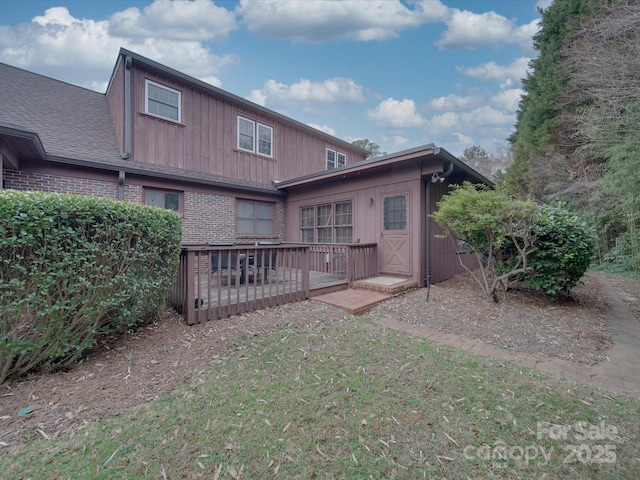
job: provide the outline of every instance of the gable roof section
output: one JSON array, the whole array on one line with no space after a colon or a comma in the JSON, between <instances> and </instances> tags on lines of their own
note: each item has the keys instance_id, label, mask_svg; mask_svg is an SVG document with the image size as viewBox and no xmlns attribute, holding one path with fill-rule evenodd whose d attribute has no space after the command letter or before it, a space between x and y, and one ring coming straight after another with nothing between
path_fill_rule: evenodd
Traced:
<instances>
[{"instance_id":1,"label":"gable roof section","mask_svg":"<svg viewBox=\"0 0 640 480\"><path fill-rule=\"evenodd\" d=\"M0 78L2 78L2 90L0 94L0 125L14 125L16 134L19 130L37 134L46 154L74 159L89 159L98 163L118 159L119 153L114 126L105 95L60 81L0 63Z\"/></svg>"},{"instance_id":2,"label":"gable roof section","mask_svg":"<svg viewBox=\"0 0 640 480\"><path fill-rule=\"evenodd\" d=\"M320 137L324 137L330 144L341 145L347 148L367 153L366 150L360 148L350 143L314 128L241 97L202 81L184 73L166 66L129 50L121 48L119 55L131 58L134 64L137 63L148 69L169 77L181 83L185 83L206 93L226 100L231 103L244 106L249 109L260 112L268 117L274 118ZM115 72L115 66L107 90L111 87Z\"/></svg>"},{"instance_id":3,"label":"gable roof section","mask_svg":"<svg viewBox=\"0 0 640 480\"><path fill-rule=\"evenodd\" d=\"M2 82L0 93L0 136L8 139L21 158L54 162L82 167L97 168L172 180L280 196L284 193L257 183L229 179L219 176L180 171L123 160L120 155L114 124L107 102L106 95L4 64L0 62L0 78Z\"/></svg>"},{"instance_id":4,"label":"gable roof section","mask_svg":"<svg viewBox=\"0 0 640 480\"><path fill-rule=\"evenodd\" d=\"M438 147L431 143L391 154L363 161L337 168L283 181L273 182L276 188L285 190L290 188L333 180L338 178L375 172L405 163L424 160L431 158L442 160L447 168L449 164L453 164L453 173L462 173L480 183L493 186L493 182L442 148Z\"/></svg>"}]
</instances>

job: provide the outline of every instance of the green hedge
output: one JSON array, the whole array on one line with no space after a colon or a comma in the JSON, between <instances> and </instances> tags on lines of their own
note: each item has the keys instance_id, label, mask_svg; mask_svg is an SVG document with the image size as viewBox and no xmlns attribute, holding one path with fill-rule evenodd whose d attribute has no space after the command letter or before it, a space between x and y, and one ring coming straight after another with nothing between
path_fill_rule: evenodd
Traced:
<instances>
[{"instance_id":1,"label":"green hedge","mask_svg":"<svg viewBox=\"0 0 640 480\"><path fill-rule=\"evenodd\" d=\"M569 293L580 280L586 272L594 258L596 241L593 231L576 215L560 207L541 205L538 209L538 213L533 230L536 238L534 251L528 256L529 272L518 278L549 297L555 297L563 293ZM515 249L507 242L503 248L508 266L514 262L517 256Z\"/></svg>"},{"instance_id":2,"label":"green hedge","mask_svg":"<svg viewBox=\"0 0 640 480\"><path fill-rule=\"evenodd\" d=\"M76 362L86 350L94 345L100 336L118 334L155 319L165 303L168 290L175 276L181 243L181 218L173 212L131 203L85 196L0 190L0 382L36 370L66 367Z\"/></svg>"}]
</instances>

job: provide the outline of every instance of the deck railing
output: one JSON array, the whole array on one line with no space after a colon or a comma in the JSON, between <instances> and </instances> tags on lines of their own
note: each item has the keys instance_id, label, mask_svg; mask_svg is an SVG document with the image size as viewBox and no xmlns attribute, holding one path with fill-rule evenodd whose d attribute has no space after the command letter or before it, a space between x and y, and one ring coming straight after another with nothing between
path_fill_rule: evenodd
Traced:
<instances>
[{"instance_id":1,"label":"deck railing","mask_svg":"<svg viewBox=\"0 0 640 480\"><path fill-rule=\"evenodd\" d=\"M374 276L378 273L377 252L377 244L311 244L309 248L310 258L310 270L334 274L345 278L350 283L357 280Z\"/></svg>"},{"instance_id":2,"label":"deck railing","mask_svg":"<svg viewBox=\"0 0 640 480\"><path fill-rule=\"evenodd\" d=\"M376 244L324 245L279 244L275 245L240 246L229 245L183 246L176 279L169 295L169 301L178 312L184 314L186 322L191 325L286 303L301 301L309 297L310 287L310 271L340 275L347 283L378 274Z\"/></svg>"}]
</instances>

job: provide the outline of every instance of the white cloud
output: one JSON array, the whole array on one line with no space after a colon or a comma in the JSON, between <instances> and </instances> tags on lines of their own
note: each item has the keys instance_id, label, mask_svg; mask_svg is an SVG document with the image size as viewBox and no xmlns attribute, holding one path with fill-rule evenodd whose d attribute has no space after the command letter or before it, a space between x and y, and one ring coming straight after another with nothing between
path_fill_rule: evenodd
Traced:
<instances>
[{"instance_id":1,"label":"white cloud","mask_svg":"<svg viewBox=\"0 0 640 480\"><path fill-rule=\"evenodd\" d=\"M238 60L234 55L217 56L199 42L193 41L164 39L162 30L156 30L155 35L139 39L134 31L134 36L115 36L108 20L98 21L73 17L66 7L54 7L46 10L43 15L34 17L31 23L14 26L4 26L0 31L0 61L31 70L100 91L104 91L104 78L108 78L121 46L219 87L220 82L214 74ZM170 3L157 0L151 7L157 4Z\"/></svg>"},{"instance_id":2,"label":"white cloud","mask_svg":"<svg viewBox=\"0 0 640 480\"><path fill-rule=\"evenodd\" d=\"M449 131L455 128L460 129L459 122L460 124L460 114L453 112L447 112L440 115L436 115L431 118L428 123L430 133L434 133L445 132Z\"/></svg>"},{"instance_id":3,"label":"white cloud","mask_svg":"<svg viewBox=\"0 0 640 480\"><path fill-rule=\"evenodd\" d=\"M458 144L464 145L467 146L473 146L474 144L473 138L463 134L459 132L453 132L453 135L457 138Z\"/></svg>"},{"instance_id":4,"label":"white cloud","mask_svg":"<svg viewBox=\"0 0 640 480\"><path fill-rule=\"evenodd\" d=\"M135 6L112 15L110 19L110 31L112 35L124 37L153 37L167 39L190 40L227 40L230 31L237 29L236 18L234 13L222 7L216 6L214 2L209 0L185 0L163 1L157 0L141 10Z\"/></svg>"},{"instance_id":5,"label":"white cloud","mask_svg":"<svg viewBox=\"0 0 640 480\"><path fill-rule=\"evenodd\" d=\"M519 88L514 88L501 91L497 94L492 97L491 104L496 107L506 111L513 112L517 111L519 102L522 94L523 94L523 90Z\"/></svg>"},{"instance_id":6,"label":"white cloud","mask_svg":"<svg viewBox=\"0 0 640 480\"><path fill-rule=\"evenodd\" d=\"M419 2L409 2L414 8L408 8L407 3L400 0L338 0L312 1L289 0L240 0L240 4L236 11L249 31L260 36L284 38L302 42L320 42L332 40L351 40L360 41L383 40L397 37L399 32L406 29L419 27L422 23L438 21L444 18L449 9L438 0L423 0Z\"/></svg>"},{"instance_id":7,"label":"white cloud","mask_svg":"<svg viewBox=\"0 0 640 480\"><path fill-rule=\"evenodd\" d=\"M44 15L34 17L31 23L8 28L7 35L1 36L0 55L1 60L24 68L38 65L52 68L70 65L84 65L90 68L100 67L108 63L113 64L118 47L118 41L108 34L108 22L73 18L66 7L54 7L46 10Z\"/></svg>"},{"instance_id":8,"label":"white cloud","mask_svg":"<svg viewBox=\"0 0 640 480\"><path fill-rule=\"evenodd\" d=\"M199 80L219 88L222 86L222 83L217 77L213 76L201 76L203 77L199 77Z\"/></svg>"},{"instance_id":9,"label":"white cloud","mask_svg":"<svg viewBox=\"0 0 640 480\"><path fill-rule=\"evenodd\" d=\"M513 125L515 121L515 116L496 109L491 106L483 106L479 108L465 113L461 115L461 123L474 129L479 128L490 128L499 127L501 128Z\"/></svg>"},{"instance_id":10,"label":"white cloud","mask_svg":"<svg viewBox=\"0 0 640 480\"><path fill-rule=\"evenodd\" d=\"M537 4L536 5L536 9L546 10L553 2L553 0L538 0Z\"/></svg>"},{"instance_id":11,"label":"white cloud","mask_svg":"<svg viewBox=\"0 0 640 480\"><path fill-rule=\"evenodd\" d=\"M308 123L307 125L318 130L330 135L335 136L336 136L336 131L332 128L326 125L321 125L313 123Z\"/></svg>"},{"instance_id":12,"label":"white cloud","mask_svg":"<svg viewBox=\"0 0 640 480\"><path fill-rule=\"evenodd\" d=\"M482 97L471 95L463 96L455 94L451 94L446 96L434 98L429 102L429 106L434 110L439 111L464 109L476 107L480 105L482 101Z\"/></svg>"},{"instance_id":13,"label":"white cloud","mask_svg":"<svg viewBox=\"0 0 640 480\"><path fill-rule=\"evenodd\" d=\"M249 98L260 105L281 106L296 104L312 105L346 103L360 103L364 101L363 88L351 79L336 77L317 82L306 79L302 79L295 83L288 85L271 79L266 82L261 90L253 90Z\"/></svg>"},{"instance_id":14,"label":"white cloud","mask_svg":"<svg viewBox=\"0 0 640 480\"><path fill-rule=\"evenodd\" d=\"M213 74L220 71L227 66L231 64L239 63L238 58L234 55L217 56L199 42L191 41L176 41L156 39L147 39L142 43L127 42L129 48L139 54L150 58L163 64L217 86L221 83Z\"/></svg>"},{"instance_id":15,"label":"white cloud","mask_svg":"<svg viewBox=\"0 0 640 480\"><path fill-rule=\"evenodd\" d=\"M373 109L367 111L367 117L371 120L380 125L385 125L396 128L409 128L422 126L425 122L424 118L420 115L413 100L405 99L398 101L389 97Z\"/></svg>"},{"instance_id":16,"label":"white cloud","mask_svg":"<svg viewBox=\"0 0 640 480\"><path fill-rule=\"evenodd\" d=\"M518 44L523 50L530 50L532 45L531 36L540 28L537 20L522 26L518 26L511 20L492 11L479 14L465 10L452 9L451 14L445 21L447 29L435 44L444 50L465 49L474 49L484 46L495 46L503 43L508 44Z\"/></svg>"},{"instance_id":17,"label":"white cloud","mask_svg":"<svg viewBox=\"0 0 640 480\"><path fill-rule=\"evenodd\" d=\"M503 82L507 81L520 83L521 80L526 77L530 59L526 57L520 57L512 62L510 65L499 65L493 61L479 65L475 67L457 67L458 71L470 77L490 81L496 81Z\"/></svg>"},{"instance_id":18,"label":"white cloud","mask_svg":"<svg viewBox=\"0 0 640 480\"><path fill-rule=\"evenodd\" d=\"M396 135L392 137L393 144L398 147L402 147L406 145L407 144L409 140L407 138L400 135Z\"/></svg>"}]
</instances>

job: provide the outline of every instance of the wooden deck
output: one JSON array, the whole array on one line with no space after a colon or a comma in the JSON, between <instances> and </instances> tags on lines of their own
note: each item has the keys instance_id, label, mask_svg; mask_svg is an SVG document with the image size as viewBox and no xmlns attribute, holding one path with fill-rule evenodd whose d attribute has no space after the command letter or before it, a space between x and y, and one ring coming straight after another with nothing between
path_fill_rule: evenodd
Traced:
<instances>
[{"instance_id":1,"label":"wooden deck","mask_svg":"<svg viewBox=\"0 0 640 480\"><path fill-rule=\"evenodd\" d=\"M234 274L228 274L205 276L197 276L194 288L196 295L196 323L247 312L255 309L272 307L287 302L292 298L299 298L303 293L302 271L298 269L284 269L271 272L264 281L260 276L255 280L253 274L248 274L245 283L240 283ZM309 296L311 297L341 290L348 288L348 282L344 276L312 271L309 275ZM245 310L244 305L251 306Z\"/></svg>"},{"instance_id":2,"label":"wooden deck","mask_svg":"<svg viewBox=\"0 0 640 480\"><path fill-rule=\"evenodd\" d=\"M221 305L257 300L278 295L284 295L302 291L302 273L300 269L273 270L264 281L259 275L256 280L252 273L247 274L247 281L241 283L234 273L218 275L214 274L206 277L196 277L195 291L201 307L205 308L214 308ZM344 276L327 273L311 271L309 275L310 281L310 296L346 288L348 287L348 282Z\"/></svg>"},{"instance_id":3,"label":"wooden deck","mask_svg":"<svg viewBox=\"0 0 640 480\"><path fill-rule=\"evenodd\" d=\"M351 282L376 274L376 245L318 246L311 248L307 245L285 244L281 245L229 246L183 246L177 277L169 295L169 301L178 312L185 315L187 324L201 323L283 304L301 301L310 297L346 289Z\"/></svg>"}]
</instances>

